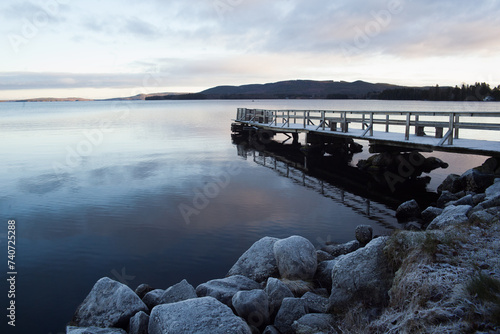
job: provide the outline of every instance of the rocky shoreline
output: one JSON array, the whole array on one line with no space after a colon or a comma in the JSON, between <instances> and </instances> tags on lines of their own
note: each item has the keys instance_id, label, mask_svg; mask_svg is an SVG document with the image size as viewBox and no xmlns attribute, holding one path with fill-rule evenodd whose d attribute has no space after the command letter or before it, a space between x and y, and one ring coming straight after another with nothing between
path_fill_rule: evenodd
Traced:
<instances>
[{"instance_id":1,"label":"rocky shoreline","mask_svg":"<svg viewBox=\"0 0 500 334\"><path fill-rule=\"evenodd\" d=\"M337 333L500 333L500 159L490 158L480 167L466 172L462 175L450 175L438 189L440 196L436 203L427 208L420 208L416 200L403 203L395 213L404 228L388 236L372 238L371 226L358 226L355 231L356 240L343 244L325 244L316 249L308 239L298 236L282 239L264 237L253 244L230 269L226 277L209 281L194 287L185 280L166 289L158 289L142 284L134 291L125 285L107 278L99 279L75 313L66 333L76 334L149 333L244 333L282 334Z\"/></svg>"}]
</instances>

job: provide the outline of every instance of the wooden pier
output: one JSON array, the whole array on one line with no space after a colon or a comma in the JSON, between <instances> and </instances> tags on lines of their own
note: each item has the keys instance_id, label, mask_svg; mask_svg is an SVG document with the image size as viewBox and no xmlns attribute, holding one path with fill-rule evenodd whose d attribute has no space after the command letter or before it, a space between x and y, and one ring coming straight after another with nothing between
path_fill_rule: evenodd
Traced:
<instances>
[{"instance_id":1,"label":"wooden pier","mask_svg":"<svg viewBox=\"0 0 500 334\"><path fill-rule=\"evenodd\" d=\"M367 111L300 110L274 110L237 108L236 127L248 131L263 131L272 136L279 133L292 134L296 140L298 133L304 133L309 137L314 137L316 142L324 140L325 143L338 139L349 139L367 140L372 145L404 150L408 149L426 151L440 151L475 154L490 156L500 156L500 112L471 112L467 111L453 112Z\"/></svg>"}]
</instances>

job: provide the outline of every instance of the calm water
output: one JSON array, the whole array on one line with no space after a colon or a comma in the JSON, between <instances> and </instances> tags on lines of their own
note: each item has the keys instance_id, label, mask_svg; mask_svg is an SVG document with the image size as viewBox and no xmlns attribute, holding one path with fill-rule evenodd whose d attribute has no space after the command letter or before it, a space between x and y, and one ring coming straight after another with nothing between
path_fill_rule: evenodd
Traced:
<instances>
[{"instance_id":1,"label":"calm water","mask_svg":"<svg viewBox=\"0 0 500 334\"><path fill-rule=\"evenodd\" d=\"M271 168L265 168L251 158L243 158L231 141L230 125L238 107L303 109L390 110L494 110L497 104L468 104L417 102L349 101L208 101L150 102L0 103L0 206L2 258L6 261L7 220L16 220L16 297L17 313L15 330L6 327L6 317L2 314L2 328L7 328L9 333L62 333L76 308L99 278L106 276L122 281L134 289L141 282L160 288L166 288L186 277L194 286L210 279L223 277L240 255L254 242L264 236L285 237L295 234L303 235L317 245L326 240L345 242L353 239L353 230L357 224L370 224L377 234L387 234L396 223L388 206L372 200L370 212L366 211L366 201L347 191L345 203L335 197L340 189L323 183L325 196L310 184L319 181L308 177L307 187L300 180L288 178ZM485 157L434 154L451 164L450 168L433 172L430 190L436 187L449 172L460 173L483 162ZM7 308L6 280L2 279L3 310ZM355 156L354 162L370 155L362 153ZM8 272L3 266L2 277Z\"/></svg>"}]
</instances>

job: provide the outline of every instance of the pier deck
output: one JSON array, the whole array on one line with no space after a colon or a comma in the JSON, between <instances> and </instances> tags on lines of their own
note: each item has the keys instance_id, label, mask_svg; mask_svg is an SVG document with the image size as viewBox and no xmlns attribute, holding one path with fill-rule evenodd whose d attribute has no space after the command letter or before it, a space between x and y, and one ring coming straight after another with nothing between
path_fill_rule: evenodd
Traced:
<instances>
[{"instance_id":1,"label":"pier deck","mask_svg":"<svg viewBox=\"0 0 500 334\"><path fill-rule=\"evenodd\" d=\"M356 111L304 110L273 110L238 108L236 122L241 124L250 129L271 131L273 133L302 133L362 140L367 140L372 144L400 147L419 150L431 150L494 156L500 156L500 113L470 112L410 112Z\"/></svg>"}]
</instances>

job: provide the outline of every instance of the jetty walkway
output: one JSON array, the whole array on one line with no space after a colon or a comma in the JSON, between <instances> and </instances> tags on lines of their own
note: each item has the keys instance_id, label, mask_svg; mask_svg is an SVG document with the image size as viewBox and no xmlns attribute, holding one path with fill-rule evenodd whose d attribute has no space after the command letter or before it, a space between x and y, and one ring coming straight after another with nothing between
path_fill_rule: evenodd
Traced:
<instances>
[{"instance_id":1,"label":"jetty walkway","mask_svg":"<svg viewBox=\"0 0 500 334\"><path fill-rule=\"evenodd\" d=\"M275 110L238 108L233 131L266 131L272 136L279 133L290 134L296 139L299 133L304 133L309 137L314 137L316 143L348 138L352 139L367 140L373 145L403 150L408 149L427 151L440 151L475 154L490 156L500 156L500 112L474 112L464 111L458 112L372 111L297 110Z\"/></svg>"}]
</instances>

